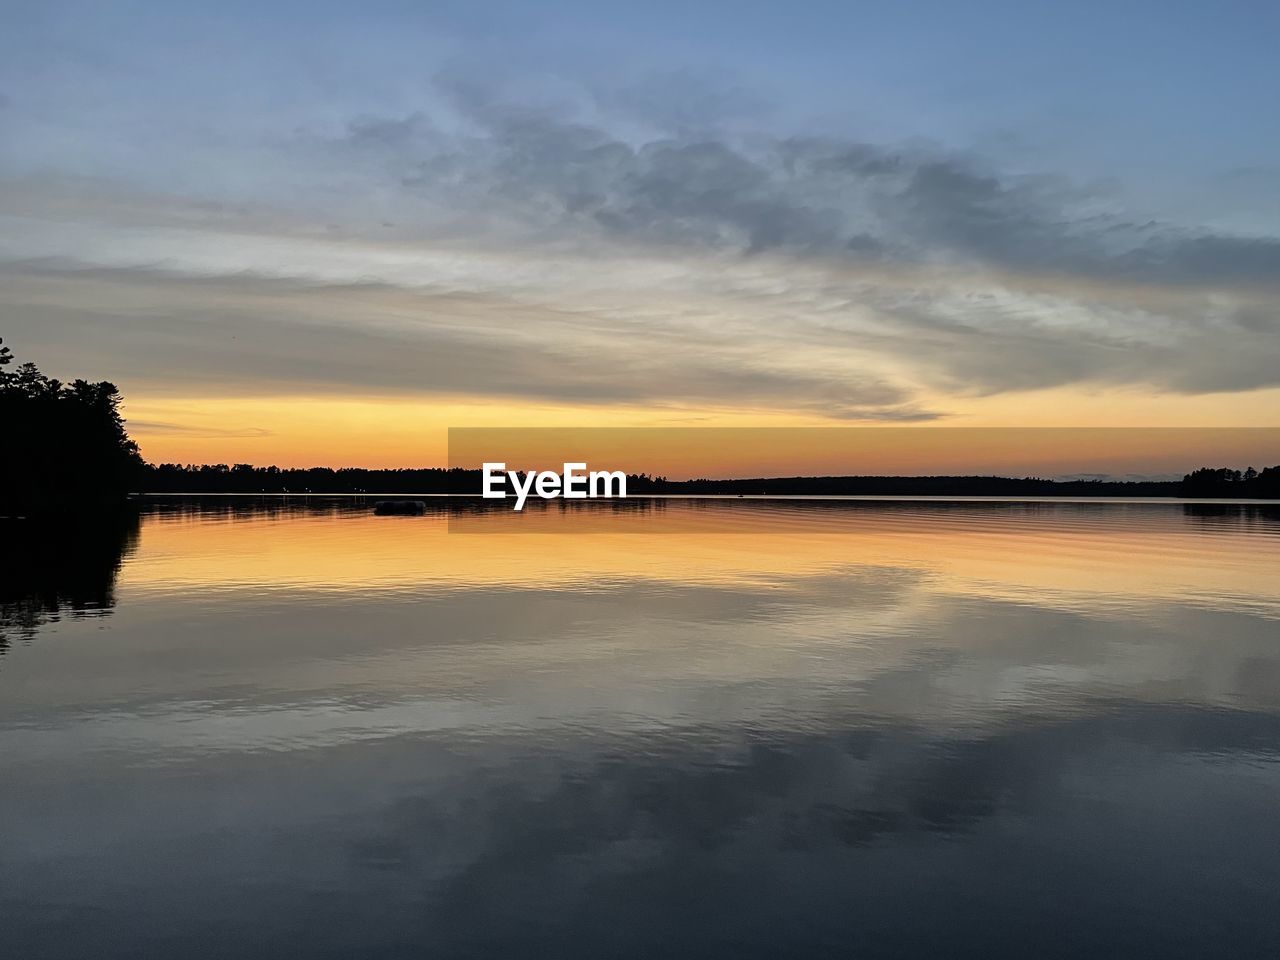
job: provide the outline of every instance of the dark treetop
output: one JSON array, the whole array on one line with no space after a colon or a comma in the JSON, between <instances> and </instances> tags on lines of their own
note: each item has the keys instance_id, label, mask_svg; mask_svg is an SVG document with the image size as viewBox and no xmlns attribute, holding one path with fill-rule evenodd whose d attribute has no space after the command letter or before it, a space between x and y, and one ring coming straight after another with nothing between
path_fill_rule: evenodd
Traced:
<instances>
[{"instance_id":1,"label":"dark treetop","mask_svg":"<svg viewBox=\"0 0 1280 960\"><path fill-rule=\"evenodd\" d=\"M114 383L78 379L68 384L44 376L32 362L12 368L13 356L0 339L0 516L65 510L120 501L137 482L142 465L136 444L128 436L119 412L120 394Z\"/></svg>"}]
</instances>

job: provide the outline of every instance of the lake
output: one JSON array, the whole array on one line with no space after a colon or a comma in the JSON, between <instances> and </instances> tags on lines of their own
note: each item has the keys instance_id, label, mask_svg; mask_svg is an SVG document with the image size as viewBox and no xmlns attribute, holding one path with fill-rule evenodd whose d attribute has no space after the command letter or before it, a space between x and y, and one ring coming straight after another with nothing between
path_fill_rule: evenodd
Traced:
<instances>
[{"instance_id":1,"label":"lake","mask_svg":"<svg viewBox=\"0 0 1280 960\"><path fill-rule=\"evenodd\" d=\"M1206 504L677 500L533 510L527 517L432 499L425 516L373 517L369 500L335 498L213 498L148 502L136 516L37 532L11 523L0 547L0 923L6 955L16 958L259 957L1280 957L1280 508Z\"/></svg>"}]
</instances>

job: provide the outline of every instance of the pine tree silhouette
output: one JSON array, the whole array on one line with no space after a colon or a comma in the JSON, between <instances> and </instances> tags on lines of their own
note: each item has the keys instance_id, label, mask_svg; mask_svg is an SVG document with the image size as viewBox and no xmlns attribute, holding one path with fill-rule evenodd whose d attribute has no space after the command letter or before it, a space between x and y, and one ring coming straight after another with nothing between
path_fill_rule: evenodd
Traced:
<instances>
[{"instance_id":1,"label":"pine tree silhouette","mask_svg":"<svg viewBox=\"0 0 1280 960\"><path fill-rule=\"evenodd\" d=\"M119 408L121 397L115 384L77 379L69 385L45 376L33 362L22 363L13 370L7 369L16 359L0 338L0 458L0 515L15 514L102 504L123 499L131 484L140 476L143 464L136 444L128 436Z\"/></svg>"}]
</instances>

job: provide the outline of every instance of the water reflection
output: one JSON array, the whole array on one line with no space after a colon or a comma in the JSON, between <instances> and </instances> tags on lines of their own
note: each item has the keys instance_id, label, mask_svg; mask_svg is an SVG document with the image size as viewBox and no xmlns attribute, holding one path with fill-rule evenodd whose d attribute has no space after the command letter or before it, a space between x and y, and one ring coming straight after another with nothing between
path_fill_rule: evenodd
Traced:
<instances>
[{"instance_id":1,"label":"water reflection","mask_svg":"<svg viewBox=\"0 0 1280 960\"><path fill-rule=\"evenodd\" d=\"M660 510L608 515L639 530L591 527L591 537L451 533L449 503L420 518L374 518L367 503L304 501L167 502L149 509L120 570L112 618L58 623L57 642L26 645L0 670L0 920L16 956L131 956L1039 956L1263 957L1280 950L1280 644L1280 529L1267 511L1190 512L1183 505L666 503ZM584 518L551 510L533 523L576 524ZM717 517L755 534L714 532Z\"/></svg>"},{"instance_id":2,"label":"water reflection","mask_svg":"<svg viewBox=\"0 0 1280 960\"><path fill-rule=\"evenodd\" d=\"M140 524L139 515L133 509L57 521L0 519L0 653L7 651L12 637L30 638L40 625L68 616L76 618L106 614L115 605L114 587L122 560L136 548Z\"/></svg>"},{"instance_id":3,"label":"water reflection","mask_svg":"<svg viewBox=\"0 0 1280 960\"><path fill-rule=\"evenodd\" d=\"M1207 502L1182 504L1182 510L1188 518L1209 522L1218 522L1221 526L1238 528L1244 526L1265 531L1274 531L1280 527L1280 504L1238 504Z\"/></svg>"}]
</instances>

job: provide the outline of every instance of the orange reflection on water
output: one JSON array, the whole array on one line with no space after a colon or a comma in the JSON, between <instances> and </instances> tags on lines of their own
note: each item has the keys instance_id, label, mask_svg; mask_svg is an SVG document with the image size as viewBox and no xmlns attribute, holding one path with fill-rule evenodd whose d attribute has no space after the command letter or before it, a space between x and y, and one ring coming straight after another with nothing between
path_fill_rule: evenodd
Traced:
<instances>
[{"instance_id":1,"label":"orange reflection on water","mask_svg":"<svg viewBox=\"0 0 1280 960\"><path fill-rule=\"evenodd\" d=\"M936 591L1053 600L1122 598L1127 602L1180 598L1207 602L1246 597L1252 606L1280 603L1274 572L1280 559L1280 522L1265 508L1188 508L1175 504L1008 503L1004 504L899 504L669 500L621 511L590 505L452 515L434 502L427 517L376 517L368 504L338 502L331 509L238 514L162 513L145 517L140 547L122 572L121 589L223 589L246 585L335 592L463 588L492 585L537 588L630 581L753 586L864 567L907 568L927 576Z\"/></svg>"}]
</instances>

